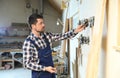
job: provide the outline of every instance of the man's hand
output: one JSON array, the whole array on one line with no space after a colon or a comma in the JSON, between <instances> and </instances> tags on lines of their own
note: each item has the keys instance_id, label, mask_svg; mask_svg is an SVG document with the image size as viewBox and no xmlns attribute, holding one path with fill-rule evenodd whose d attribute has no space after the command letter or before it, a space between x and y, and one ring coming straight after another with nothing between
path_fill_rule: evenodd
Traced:
<instances>
[{"instance_id":1,"label":"man's hand","mask_svg":"<svg viewBox=\"0 0 120 78\"><path fill-rule=\"evenodd\" d=\"M49 66L47 67L45 67L45 71L47 71L51 73L56 73L56 68Z\"/></svg>"},{"instance_id":2,"label":"man's hand","mask_svg":"<svg viewBox=\"0 0 120 78\"><path fill-rule=\"evenodd\" d=\"M78 25L78 26L75 30L74 32L77 33L81 32L84 28L85 29L86 26L84 25Z\"/></svg>"}]
</instances>

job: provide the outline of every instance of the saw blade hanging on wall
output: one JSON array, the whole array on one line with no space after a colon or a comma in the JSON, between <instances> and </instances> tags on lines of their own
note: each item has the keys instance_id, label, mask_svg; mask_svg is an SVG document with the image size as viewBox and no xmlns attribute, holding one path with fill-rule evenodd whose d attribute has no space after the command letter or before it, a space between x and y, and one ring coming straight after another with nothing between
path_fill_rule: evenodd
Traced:
<instances>
[{"instance_id":1,"label":"saw blade hanging on wall","mask_svg":"<svg viewBox=\"0 0 120 78\"><path fill-rule=\"evenodd\" d=\"M90 27L94 26L94 16L86 19L81 20L80 19L78 24L81 25L85 25L85 27L91 26Z\"/></svg>"}]
</instances>

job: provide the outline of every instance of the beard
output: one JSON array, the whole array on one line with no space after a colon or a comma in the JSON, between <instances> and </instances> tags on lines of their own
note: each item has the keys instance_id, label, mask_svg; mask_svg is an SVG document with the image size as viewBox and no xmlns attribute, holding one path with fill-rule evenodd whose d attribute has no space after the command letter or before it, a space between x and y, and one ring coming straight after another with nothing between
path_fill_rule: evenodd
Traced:
<instances>
[{"instance_id":1,"label":"beard","mask_svg":"<svg viewBox=\"0 0 120 78\"><path fill-rule=\"evenodd\" d=\"M40 33L44 33L45 29L44 28L41 30L35 29L36 32Z\"/></svg>"}]
</instances>

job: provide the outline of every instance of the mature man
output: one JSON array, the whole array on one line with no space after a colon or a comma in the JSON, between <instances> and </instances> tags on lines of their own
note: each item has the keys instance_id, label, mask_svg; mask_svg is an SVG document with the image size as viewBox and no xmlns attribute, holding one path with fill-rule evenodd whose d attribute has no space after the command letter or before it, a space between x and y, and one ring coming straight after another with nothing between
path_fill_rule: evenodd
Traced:
<instances>
[{"instance_id":1,"label":"mature man","mask_svg":"<svg viewBox=\"0 0 120 78\"><path fill-rule=\"evenodd\" d=\"M32 70L32 78L55 78L56 68L54 68L54 66L51 53L52 52L50 46L51 42L62 40L69 38L70 38L74 37L77 33L83 30L85 26L81 25L80 25L75 29L69 31L63 34L61 33L57 33L45 32L45 26L43 18L43 16L38 14L33 14L31 15L30 16L28 21L29 23L31 28L31 32L29 36L28 36L24 42L23 47L23 62L25 67Z\"/></svg>"}]
</instances>

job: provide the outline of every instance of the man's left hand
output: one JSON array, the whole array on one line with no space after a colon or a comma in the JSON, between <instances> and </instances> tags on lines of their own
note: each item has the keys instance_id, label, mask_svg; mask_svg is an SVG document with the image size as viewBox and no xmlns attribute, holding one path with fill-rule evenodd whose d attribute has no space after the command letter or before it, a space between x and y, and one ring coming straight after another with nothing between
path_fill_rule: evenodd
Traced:
<instances>
[{"instance_id":1,"label":"man's left hand","mask_svg":"<svg viewBox=\"0 0 120 78\"><path fill-rule=\"evenodd\" d=\"M75 31L73 32L78 33L85 29L85 25L78 25L78 26L75 30Z\"/></svg>"}]
</instances>

